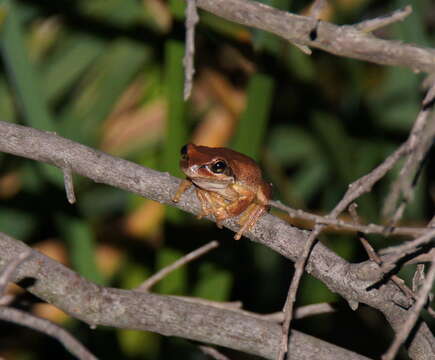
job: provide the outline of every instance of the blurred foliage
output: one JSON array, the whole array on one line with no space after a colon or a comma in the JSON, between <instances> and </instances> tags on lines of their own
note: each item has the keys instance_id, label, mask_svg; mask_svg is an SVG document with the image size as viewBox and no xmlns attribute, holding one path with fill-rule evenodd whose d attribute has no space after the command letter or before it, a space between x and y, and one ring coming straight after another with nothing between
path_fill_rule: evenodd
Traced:
<instances>
[{"instance_id":1,"label":"blurred foliage","mask_svg":"<svg viewBox=\"0 0 435 360\"><path fill-rule=\"evenodd\" d=\"M337 57L315 50L311 57L274 35L228 22L202 11L196 41L196 72L192 99L183 102L184 2L180 0L75 0L56 2L45 0L0 1L2 72L0 76L0 119L55 132L65 137L159 170L181 177L178 167L179 149L187 141L216 146L230 146L259 160L269 181L274 183L274 197L296 207L323 214L332 209L351 182L377 165L405 139L419 108L422 76L405 69L385 67ZM281 309L291 276L292 264L270 250L247 241L234 242L229 231L217 229L213 224L133 195L75 176L77 205L67 204L59 169L0 153L0 230L26 242L73 268L85 277L100 284L130 289L139 285L146 277L211 239L222 240L219 248L168 276L154 287L154 292L199 297L219 301L242 301L246 309L258 312L273 312ZM345 303L318 281L307 276L302 283L298 304L336 301L340 307L339 313L296 322L296 327L371 357L378 357L392 337L382 318L366 308L350 313ZM184 340L167 338L150 333L118 329L91 330L50 306L43 309L36 303L29 310L64 324L101 359L168 359L173 352L187 359L202 358L195 346ZM53 340L24 328L0 324L1 357L13 359L69 358L64 349ZM428 0L413 2L414 12L406 20L380 31L379 36L431 46L435 39L433 21L435 4ZM331 0L321 15L324 19L342 24L378 16L408 3L403 0ZM419 180L415 199L404 216L403 224L423 226L434 211L435 188L433 155ZM397 174L397 168L369 193L358 200L359 214L364 222L379 221L380 209L391 182ZM323 242L349 261L360 261L367 258L353 235L330 233L322 236ZM262 0L267 4L292 12L306 13L311 0ZM395 242L372 237L377 248ZM402 273L408 282L412 272L410 268ZM378 334L375 339L366 335L371 332Z\"/></svg>"}]
</instances>

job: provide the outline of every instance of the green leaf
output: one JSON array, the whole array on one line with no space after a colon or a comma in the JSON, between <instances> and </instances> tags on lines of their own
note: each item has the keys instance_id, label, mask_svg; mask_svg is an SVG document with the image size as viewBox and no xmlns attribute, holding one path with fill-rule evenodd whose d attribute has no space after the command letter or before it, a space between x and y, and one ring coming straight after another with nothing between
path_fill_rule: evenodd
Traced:
<instances>
[{"instance_id":1,"label":"green leaf","mask_svg":"<svg viewBox=\"0 0 435 360\"><path fill-rule=\"evenodd\" d=\"M165 77L166 93L168 104L168 111L166 129L165 143L162 154L162 171L168 171L171 175L182 177L183 175L179 168L179 159L181 147L186 143L187 135L187 128L185 118L185 103L183 98L184 78L184 71L182 61L184 54L184 45L179 41L168 40L165 45ZM181 220L182 216L179 210L171 207L167 211L168 220L177 222Z\"/></svg>"},{"instance_id":2,"label":"green leaf","mask_svg":"<svg viewBox=\"0 0 435 360\"><path fill-rule=\"evenodd\" d=\"M68 136L68 138L90 145L95 145L99 137L100 126L112 110L114 105L119 97L124 91L133 78L144 65L144 63L148 56L147 49L132 41L124 39L120 39L112 42L106 49L105 53L101 59L95 64L82 85L81 93L64 109L61 116L62 122L62 126L58 131Z\"/></svg>"},{"instance_id":3,"label":"green leaf","mask_svg":"<svg viewBox=\"0 0 435 360\"><path fill-rule=\"evenodd\" d=\"M324 187L329 175L327 165L322 158L314 158L309 161L303 163L302 167L298 170L293 178L291 183L289 186L291 187L290 191L294 193L299 197L308 201L316 194L316 192L320 190Z\"/></svg>"},{"instance_id":4,"label":"green leaf","mask_svg":"<svg viewBox=\"0 0 435 360\"><path fill-rule=\"evenodd\" d=\"M0 40L0 47L3 59L7 67L7 75L18 98L20 108L24 115L27 124L35 128L48 131L56 131L52 118L49 113L39 77L30 61L26 50L19 8L15 6L14 1L4 1L1 3L1 10L6 12L6 19L1 29Z\"/></svg>"},{"instance_id":5,"label":"green leaf","mask_svg":"<svg viewBox=\"0 0 435 360\"><path fill-rule=\"evenodd\" d=\"M96 265L95 242L92 231L89 225L83 220L63 215L58 217L57 222L61 233L68 245L71 263L74 269L83 276L89 280L101 285L104 285L104 280Z\"/></svg>"},{"instance_id":6,"label":"green leaf","mask_svg":"<svg viewBox=\"0 0 435 360\"><path fill-rule=\"evenodd\" d=\"M283 165L288 166L303 162L314 157L318 157L320 151L317 144L314 140L313 135L302 129L294 126L283 125L275 127L271 132L269 141L268 142L268 150L272 153L274 158Z\"/></svg>"},{"instance_id":7,"label":"green leaf","mask_svg":"<svg viewBox=\"0 0 435 360\"><path fill-rule=\"evenodd\" d=\"M271 106L274 89L274 81L269 75L258 73L253 75L249 83L247 93L247 105L240 119L236 134L232 143L233 148L255 159L259 158L260 149L262 144Z\"/></svg>"},{"instance_id":8,"label":"green leaf","mask_svg":"<svg viewBox=\"0 0 435 360\"><path fill-rule=\"evenodd\" d=\"M184 71L182 63L184 54L184 45L180 42L169 40L165 45L165 74L166 94L168 101L168 118L167 129L165 139L165 145L163 151L163 158L162 165L165 171L169 171L172 175L181 176L182 174L179 168L179 154L181 147L186 143L187 135L185 117L185 104L183 99L184 77Z\"/></svg>"},{"instance_id":9,"label":"green leaf","mask_svg":"<svg viewBox=\"0 0 435 360\"><path fill-rule=\"evenodd\" d=\"M0 38L0 48L2 56L7 68L7 75L17 98L22 113L27 124L32 127L47 131L56 131L56 128L49 112L44 93L38 74L30 62L26 49L22 27L22 23L21 8L16 6L14 1L4 1L0 4L2 12L5 12L6 19L1 29ZM63 186L63 177L60 171L46 164L39 164L42 170L47 179L59 186Z\"/></svg>"},{"instance_id":10,"label":"green leaf","mask_svg":"<svg viewBox=\"0 0 435 360\"><path fill-rule=\"evenodd\" d=\"M32 213L28 213L10 208L4 207L0 207L0 227L1 231L13 237L25 241L23 240L27 239L36 228L37 226L37 219Z\"/></svg>"},{"instance_id":11,"label":"green leaf","mask_svg":"<svg viewBox=\"0 0 435 360\"><path fill-rule=\"evenodd\" d=\"M80 195L80 200L77 205L80 209L81 213L87 218L96 217L100 217L112 213L122 211L126 206L128 197L128 193L112 187L101 186L96 188L92 187L89 191L82 192Z\"/></svg>"},{"instance_id":12,"label":"green leaf","mask_svg":"<svg viewBox=\"0 0 435 360\"><path fill-rule=\"evenodd\" d=\"M313 117L313 124L325 146L328 154L332 157L332 162L336 168L336 170L340 177L339 180L343 183L351 183L352 177L349 171L349 164L353 164L350 157L353 152L351 148L351 144L342 123L336 117L326 113L316 113Z\"/></svg>"},{"instance_id":13,"label":"green leaf","mask_svg":"<svg viewBox=\"0 0 435 360\"><path fill-rule=\"evenodd\" d=\"M160 346L160 340L161 338L158 334L145 331L131 330L121 329L117 329L116 331L118 339L122 352L125 356L134 357L139 357L143 359L156 359L159 352Z\"/></svg>"},{"instance_id":14,"label":"green leaf","mask_svg":"<svg viewBox=\"0 0 435 360\"><path fill-rule=\"evenodd\" d=\"M173 0L169 0L169 5L171 12L176 20L183 20L185 16L184 14L185 14L186 5L185 1Z\"/></svg>"},{"instance_id":15,"label":"green leaf","mask_svg":"<svg viewBox=\"0 0 435 360\"><path fill-rule=\"evenodd\" d=\"M85 34L75 34L74 36L70 36L62 40L62 43L57 47L55 52L48 60L43 63L42 70L42 76L44 80L46 97L52 103L56 101L75 83L80 80L83 73L96 59L104 50L103 42L99 38Z\"/></svg>"}]
</instances>

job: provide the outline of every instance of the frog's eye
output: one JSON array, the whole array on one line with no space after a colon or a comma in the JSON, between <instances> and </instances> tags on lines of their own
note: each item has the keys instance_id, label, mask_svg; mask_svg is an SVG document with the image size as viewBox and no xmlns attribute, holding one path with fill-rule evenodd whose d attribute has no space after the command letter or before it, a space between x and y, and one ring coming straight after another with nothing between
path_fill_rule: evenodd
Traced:
<instances>
[{"instance_id":1,"label":"frog's eye","mask_svg":"<svg viewBox=\"0 0 435 360\"><path fill-rule=\"evenodd\" d=\"M180 153L180 154L183 159L186 158L187 158L187 156L188 144L186 144L181 148Z\"/></svg>"},{"instance_id":2,"label":"frog's eye","mask_svg":"<svg viewBox=\"0 0 435 360\"><path fill-rule=\"evenodd\" d=\"M220 160L216 162L211 166L211 171L218 174L222 173L226 170L227 166L227 165L224 161Z\"/></svg>"}]
</instances>

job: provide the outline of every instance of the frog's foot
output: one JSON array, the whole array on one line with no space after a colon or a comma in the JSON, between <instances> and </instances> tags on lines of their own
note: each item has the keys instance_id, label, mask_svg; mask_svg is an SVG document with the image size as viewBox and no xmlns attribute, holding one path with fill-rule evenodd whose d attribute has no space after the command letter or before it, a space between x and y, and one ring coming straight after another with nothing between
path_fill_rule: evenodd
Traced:
<instances>
[{"instance_id":1,"label":"frog's foot","mask_svg":"<svg viewBox=\"0 0 435 360\"><path fill-rule=\"evenodd\" d=\"M190 181L191 180L185 179L180 184L177 190L177 191L172 198L172 201L175 202L179 202L180 199L183 193L194 184Z\"/></svg>"},{"instance_id":2,"label":"frog's foot","mask_svg":"<svg viewBox=\"0 0 435 360\"><path fill-rule=\"evenodd\" d=\"M235 240L239 240L245 232L250 230L254 226L258 220L267 210L263 205L253 203L243 212L239 220L241 227L234 237Z\"/></svg>"}]
</instances>

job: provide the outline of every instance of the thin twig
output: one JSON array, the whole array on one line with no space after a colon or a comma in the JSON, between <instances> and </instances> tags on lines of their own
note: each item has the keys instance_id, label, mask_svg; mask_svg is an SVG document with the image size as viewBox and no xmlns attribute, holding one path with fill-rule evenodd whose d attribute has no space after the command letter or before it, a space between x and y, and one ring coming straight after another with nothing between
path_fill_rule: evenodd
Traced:
<instances>
[{"instance_id":1,"label":"thin twig","mask_svg":"<svg viewBox=\"0 0 435 360\"><path fill-rule=\"evenodd\" d=\"M387 258L389 260L385 260L380 270L384 273L387 273L393 269L398 261L407 255L412 253L416 251L418 247L427 243L435 239L435 228L424 235L411 241L409 241L401 245L393 247L386 248L381 251L382 254L388 254L395 253Z\"/></svg>"},{"instance_id":2,"label":"thin twig","mask_svg":"<svg viewBox=\"0 0 435 360\"><path fill-rule=\"evenodd\" d=\"M336 312L337 310L334 306L329 303L320 303L316 304L312 304L299 307L295 309L294 316L295 319L301 319L307 317L312 316L329 313Z\"/></svg>"},{"instance_id":3,"label":"thin twig","mask_svg":"<svg viewBox=\"0 0 435 360\"><path fill-rule=\"evenodd\" d=\"M322 11L326 8L327 4L327 0L314 0L313 4L310 7L308 14L308 16L311 16L315 18L316 19L320 19Z\"/></svg>"},{"instance_id":4,"label":"thin twig","mask_svg":"<svg viewBox=\"0 0 435 360\"><path fill-rule=\"evenodd\" d=\"M295 271L288 292L286 302L283 309L284 315L284 320L282 326L282 336L280 348L278 353L277 360L283 360L288 350L288 342L291 320L292 322L294 304L299 286L304 270L305 266L312 248L318 236L325 225L316 225L314 229L311 233L304 246L302 254L298 258L295 264Z\"/></svg>"},{"instance_id":5,"label":"thin twig","mask_svg":"<svg viewBox=\"0 0 435 360\"><path fill-rule=\"evenodd\" d=\"M199 20L197 9L196 0L187 0L186 15L185 28L186 26L186 34L185 55L183 61L184 66L185 70L184 93L184 100L186 101L190 96L192 90L193 82L193 77L195 72L194 65L194 60L195 46L194 42L195 38L195 27Z\"/></svg>"},{"instance_id":6,"label":"thin twig","mask_svg":"<svg viewBox=\"0 0 435 360\"><path fill-rule=\"evenodd\" d=\"M364 194L370 191L375 184L389 171L394 167L398 160L409 152L408 142L405 142L372 171L350 184L347 191L340 202L337 205L331 213L332 217L336 217L349 206L349 204Z\"/></svg>"},{"instance_id":7,"label":"thin twig","mask_svg":"<svg viewBox=\"0 0 435 360\"><path fill-rule=\"evenodd\" d=\"M383 265L382 264L382 259L377 254L366 238L360 235L359 239L363 246L369 256L369 258L379 266ZM391 281L393 281L405 295L413 299L415 299L415 294L406 285L403 279L394 274L391 277Z\"/></svg>"},{"instance_id":8,"label":"thin twig","mask_svg":"<svg viewBox=\"0 0 435 360\"><path fill-rule=\"evenodd\" d=\"M7 284L8 284L13 273L21 263L30 257L31 251L32 250L28 249L19 254L18 256L9 262L3 270L0 275L0 299L4 294L4 292Z\"/></svg>"},{"instance_id":9,"label":"thin twig","mask_svg":"<svg viewBox=\"0 0 435 360\"><path fill-rule=\"evenodd\" d=\"M370 260L374 262L380 267L382 263L382 260L368 241L363 234L359 232L358 237L361 243L366 251L368 255ZM416 299L414 293L408 288L403 280L396 275L394 273L391 277L391 279L399 288L405 295L412 299ZM357 211L357 203L352 203L348 209L355 223L359 223L359 217Z\"/></svg>"},{"instance_id":10,"label":"thin twig","mask_svg":"<svg viewBox=\"0 0 435 360\"><path fill-rule=\"evenodd\" d=\"M296 295L307 260L319 234L323 231L325 225L316 223L316 224L305 244L302 253L298 258L295 264L295 272L292 279L283 311L285 315L282 327L282 337L280 349L278 355L277 360L283 360L288 350L288 340L290 325L292 320L294 303L296 299ZM343 197L327 217L331 219L336 219L352 202L363 194L370 191L374 184L380 180L396 163L400 158L408 152L408 143L404 142L394 153L389 156L377 167L369 173L351 184ZM350 303L353 309L356 305Z\"/></svg>"},{"instance_id":11,"label":"thin twig","mask_svg":"<svg viewBox=\"0 0 435 360\"><path fill-rule=\"evenodd\" d=\"M393 342L387 352L383 355L382 360L393 360L397 352L400 347L408 337L418 318L420 313L426 302L430 291L431 291L432 287L435 277L435 255L432 260L431 266L427 274L426 278L417 295L417 300L413 307L409 311L409 315L402 327L396 334L395 338Z\"/></svg>"},{"instance_id":12,"label":"thin twig","mask_svg":"<svg viewBox=\"0 0 435 360\"><path fill-rule=\"evenodd\" d=\"M281 311L267 314L261 314L242 309L242 302L218 302L205 299L180 296L170 296L172 297L199 304L207 305L215 307L215 308L231 310L237 313L248 315L260 319L282 324L284 320L284 312ZM328 303L319 303L317 304L312 304L296 308L294 312L294 319L300 319L311 316L335 312L336 308L332 305Z\"/></svg>"},{"instance_id":13,"label":"thin twig","mask_svg":"<svg viewBox=\"0 0 435 360\"><path fill-rule=\"evenodd\" d=\"M200 350L205 354L211 357L216 360L230 360L230 358L226 356L221 353L216 349L212 347L208 346L201 345L200 347L199 345Z\"/></svg>"},{"instance_id":14,"label":"thin twig","mask_svg":"<svg viewBox=\"0 0 435 360\"><path fill-rule=\"evenodd\" d=\"M369 33L399 21L402 21L408 16L412 13L412 6L409 5L401 9L396 10L389 14L372 19L367 20L359 23L354 26L359 30Z\"/></svg>"},{"instance_id":15,"label":"thin twig","mask_svg":"<svg viewBox=\"0 0 435 360\"><path fill-rule=\"evenodd\" d=\"M212 241L189 253L168 266L162 269L148 279L135 289L137 291L149 291L155 284L161 280L171 272L188 263L198 258L213 249L219 246L219 243L216 241Z\"/></svg>"},{"instance_id":16,"label":"thin twig","mask_svg":"<svg viewBox=\"0 0 435 360\"><path fill-rule=\"evenodd\" d=\"M270 205L276 208L287 212L290 218L311 221L315 223L333 226L341 230L357 232L361 232L365 234L385 234L387 227L383 225L375 224L370 224L364 225L347 222L339 219L336 219L307 212L300 209L294 209L278 201L269 201ZM422 235L428 231L426 228L406 227L395 227L391 230L390 235L407 236L413 236L413 237Z\"/></svg>"},{"instance_id":17,"label":"thin twig","mask_svg":"<svg viewBox=\"0 0 435 360\"><path fill-rule=\"evenodd\" d=\"M0 307L0 319L22 325L41 332L50 336L58 340L68 351L79 359L86 360L96 360L97 358L92 354L79 342L69 333L61 327L45 319L40 318L24 311L8 307Z\"/></svg>"},{"instance_id":18,"label":"thin twig","mask_svg":"<svg viewBox=\"0 0 435 360\"><path fill-rule=\"evenodd\" d=\"M64 181L65 189L68 201L71 204L75 204L76 200L74 189L72 171L70 167L66 166L62 168L64 179Z\"/></svg>"},{"instance_id":19,"label":"thin twig","mask_svg":"<svg viewBox=\"0 0 435 360\"><path fill-rule=\"evenodd\" d=\"M415 264L419 264L432 261L431 260L433 255L435 255L435 248L432 248L431 250L426 253L421 254L411 258L404 263L406 265ZM384 259L384 263L385 261L387 259ZM388 255L386 258L388 259Z\"/></svg>"},{"instance_id":20,"label":"thin twig","mask_svg":"<svg viewBox=\"0 0 435 360\"><path fill-rule=\"evenodd\" d=\"M15 300L16 296L11 294L5 294L1 297L0 298L0 306L7 306L9 305Z\"/></svg>"},{"instance_id":21,"label":"thin twig","mask_svg":"<svg viewBox=\"0 0 435 360\"><path fill-rule=\"evenodd\" d=\"M168 295L171 297L184 300L191 303L212 306L218 309L236 310L240 310L242 313L245 310L241 310L243 306L243 303L240 301L234 301L228 302L216 301L202 298L186 296L174 295Z\"/></svg>"},{"instance_id":22,"label":"thin twig","mask_svg":"<svg viewBox=\"0 0 435 360\"><path fill-rule=\"evenodd\" d=\"M430 108L424 107L422 108L417 117L407 141L409 152L408 156L402 168L396 181L391 187L391 190L385 201L382 212L385 217L392 214L401 194L403 194L405 203L411 201L412 191L412 173L414 173L418 167L424 156L430 146L428 143L432 141L430 133L425 129L427 124L430 112ZM394 226L400 218L404 210L404 206L402 206L402 210L400 207L392 217Z\"/></svg>"},{"instance_id":23,"label":"thin twig","mask_svg":"<svg viewBox=\"0 0 435 360\"><path fill-rule=\"evenodd\" d=\"M425 278L425 265L423 264L418 264L416 267L416 269L412 279L412 290L413 292L417 292L420 288L424 282Z\"/></svg>"},{"instance_id":24,"label":"thin twig","mask_svg":"<svg viewBox=\"0 0 435 360\"><path fill-rule=\"evenodd\" d=\"M423 83L423 87L428 87L428 90L424 99L423 100L422 104L424 108L428 107L433 105L433 101L435 100L435 83L433 78L433 74L432 74L427 77Z\"/></svg>"}]
</instances>

